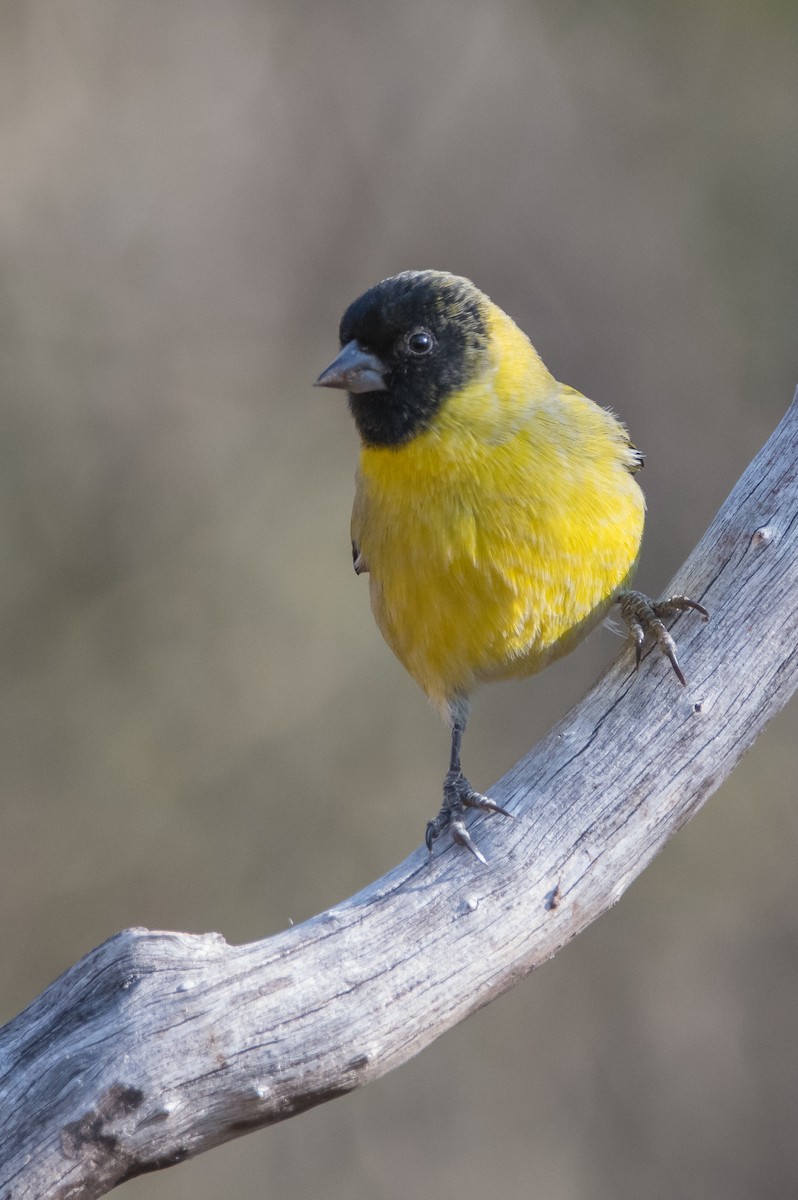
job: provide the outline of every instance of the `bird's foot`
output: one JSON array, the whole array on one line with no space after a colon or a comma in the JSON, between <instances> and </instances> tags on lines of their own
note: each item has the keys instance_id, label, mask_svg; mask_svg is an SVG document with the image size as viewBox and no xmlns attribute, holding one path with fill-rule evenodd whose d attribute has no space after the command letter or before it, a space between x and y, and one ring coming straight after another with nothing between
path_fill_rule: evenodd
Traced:
<instances>
[{"instance_id":1,"label":"bird's foot","mask_svg":"<svg viewBox=\"0 0 798 1200\"><path fill-rule=\"evenodd\" d=\"M686 680L677 659L675 642L663 623L664 618L689 610L695 610L708 619L710 614L701 604L685 596L679 595L656 601L637 591L624 591L616 597L620 613L635 647L637 669L640 664L643 648L647 637L653 638L663 654L668 658L679 681L685 686Z\"/></svg>"},{"instance_id":2,"label":"bird's foot","mask_svg":"<svg viewBox=\"0 0 798 1200\"><path fill-rule=\"evenodd\" d=\"M460 771L450 771L445 778L443 790L443 804L437 816L428 822L425 837L426 845L431 853L433 841L448 828L451 832L452 838L456 843L465 847L484 865L488 862L473 840L466 827L464 818L467 809L471 808L512 817L511 813L499 805L489 797L476 791Z\"/></svg>"}]
</instances>

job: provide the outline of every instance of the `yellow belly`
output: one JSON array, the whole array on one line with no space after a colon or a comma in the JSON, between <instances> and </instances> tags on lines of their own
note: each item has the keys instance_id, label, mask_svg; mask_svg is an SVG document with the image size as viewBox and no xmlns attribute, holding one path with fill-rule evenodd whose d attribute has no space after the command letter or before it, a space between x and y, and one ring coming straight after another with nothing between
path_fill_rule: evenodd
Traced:
<instances>
[{"instance_id":1,"label":"yellow belly","mask_svg":"<svg viewBox=\"0 0 798 1200\"><path fill-rule=\"evenodd\" d=\"M604 613L635 569L642 533L645 506L642 495L628 468L630 459L621 428L612 416L568 388L552 404L529 416L503 440L486 440L483 431L445 423L400 448L367 448L362 451L352 531L370 574L372 608L381 632L400 661L433 701L443 708L454 695L468 694L479 681L530 675L572 647Z\"/></svg>"}]
</instances>

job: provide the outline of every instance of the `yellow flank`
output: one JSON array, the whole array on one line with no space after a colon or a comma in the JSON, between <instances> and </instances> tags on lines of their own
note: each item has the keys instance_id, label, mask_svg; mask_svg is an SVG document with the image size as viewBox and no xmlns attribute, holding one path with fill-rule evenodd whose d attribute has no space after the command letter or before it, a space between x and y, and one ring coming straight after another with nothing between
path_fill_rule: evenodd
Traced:
<instances>
[{"instance_id":1,"label":"yellow flank","mask_svg":"<svg viewBox=\"0 0 798 1200\"><path fill-rule=\"evenodd\" d=\"M372 607L381 632L403 665L435 703L445 710L449 699L469 693L477 682L532 674L571 648L604 613L634 572L643 530L645 500L630 471L638 464L625 430L612 414L552 378L523 332L499 309L489 302L490 366L480 377L446 400L430 428L402 445L362 447L352 521L352 537L369 572Z\"/></svg>"}]
</instances>

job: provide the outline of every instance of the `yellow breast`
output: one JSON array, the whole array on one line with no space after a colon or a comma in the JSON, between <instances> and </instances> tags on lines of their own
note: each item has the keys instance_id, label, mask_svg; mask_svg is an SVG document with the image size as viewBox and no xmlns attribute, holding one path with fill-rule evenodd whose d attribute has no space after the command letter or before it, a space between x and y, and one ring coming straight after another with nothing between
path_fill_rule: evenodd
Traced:
<instances>
[{"instance_id":1,"label":"yellow breast","mask_svg":"<svg viewBox=\"0 0 798 1200\"><path fill-rule=\"evenodd\" d=\"M478 681L530 674L572 647L603 614L635 568L642 533L645 501L629 470L636 464L624 430L612 415L576 392L555 382L517 326L491 305L493 365L483 377L446 401L431 428L401 447L364 447L361 456L351 532L369 572L374 616L389 646L431 699L443 707L455 695L468 693Z\"/></svg>"}]
</instances>

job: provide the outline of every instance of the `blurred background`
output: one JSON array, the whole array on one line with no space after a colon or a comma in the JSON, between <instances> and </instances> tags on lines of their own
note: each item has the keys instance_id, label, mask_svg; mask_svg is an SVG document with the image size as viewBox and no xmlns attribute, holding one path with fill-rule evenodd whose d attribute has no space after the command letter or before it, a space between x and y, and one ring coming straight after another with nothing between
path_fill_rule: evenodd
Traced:
<instances>
[{"instance_id":1,"label":"blurred background","mask_svg":"<svg viewBox=\"0 0 798 1200\"><path fill-rule=\"evenodd\" d=\"M351 571L348 526L357 440L342 397L310 388L337 348L337 321L348 302L377 279L408 267L440 267L470 276L528 331L554 374L621 413L647 458L648 533L638 583L659 594L786 407L798 378L798 71L798 9L785 3L423 0L381 6L362 0L136 0L7 0L0 15L2 470L0 474L0 1018L7 1020L84 952L125 925L221 932L232 942L261 938L339 901L412 851L437 805L448 745L445 728L382 643L368 612L367 583ZM540 971L403 1068L360 1092L121 1189L126 1200L456 1198L545 1196L547 1200L689 1197L758 1200L794 1194L798 1177L798 833L794 707L775 722L725 786L607 916ZM541 679L480 693L466 744L466 768L476 786L489 786L584 692L621 643L603 629Z\"/></svg>"}]
</instances>

